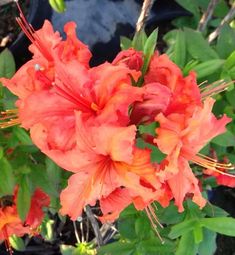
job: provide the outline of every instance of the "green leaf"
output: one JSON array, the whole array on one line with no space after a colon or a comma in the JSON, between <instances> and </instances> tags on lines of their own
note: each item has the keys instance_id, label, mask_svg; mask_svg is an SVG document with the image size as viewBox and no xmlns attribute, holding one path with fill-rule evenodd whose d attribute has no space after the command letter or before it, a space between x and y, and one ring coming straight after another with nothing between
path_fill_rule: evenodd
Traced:
<instances>
[{"instance_id":1,"label":"green leaf","mask_svg":"<svg viewBox=\"0 0 235 255\"><path fill-rule=\"evenodd\" d=\"M229 214L226 211L221 208L211 204L207 203L205 207L201 210L203 210L203 212L205 212L207 216L214 217L228 216L227 215Z\"/></svg>"},{"instance_id":2,"label":"green leaf","mask_svg":"<svg viewBox=\"0 0 235 255\"><path fill-rule=\"evenodd\" d=\"M202 228L198 223L194 228L193 230L194 238L195 243L198 244L202 242L203 238L203 230Z\"/></svg>"},{"instance_id":3,"label":"green leaf","mask_svg":"<svg viewBox=\"0 0 235 255\"><path fill-rule=\"evenodd\" d=\"M228 129L226 132L214 138L211 142L212 143L222 146L222 147L235 146L235 135L233 135Z\"/></svg>"},{"instance_id":4,"label":"green leaf","mask_svg":"<svg viewBox=\"0 0 235 255\"><path fill-rule=\"evenodd\" d=\"M131 48L132 45L132 41L128 38L124 36L121 36L120 39L120 45L122 50L126 50L130 48Z\"/></svg>"},{"instance_id":5,"label":"green leaf","mask_svg":"<svg viewBox=\"0 0 235 255\"><path fill-rule=\"evenodd\" d=\"M222 59L226 59L235 49L235 43L234 45L235 37L235 32L228 24L224 24L224 25L222 28L217 41L216 50Z\"/></svg>"},{"instance_id":6,"label":"green leaf","mask_svg":"<svg viewBox=\"0 0 235 255\"><path fill-rule=\"evenodd\" d=\"M7 49L5 49L5 50L1 52L0 57L0 77L3 77L10 78L14 75L15 71L15 63L14 58L11 52Z\"/></svg>"},{"instance_id":7,"label":"green leaf","mask_svg":"<svg viewBox=\"0 0 235 255\"><path fill-rule=\"evenodd\" d=\"M170 233L169 232L169 237L172 239L174 239L193 230L194 228L198 223L195 219L191 219L189 220L185 220L185 221L175 225L172 227Z\"/></svg>"},{"instance_id":8,"label":"green leaf","mask_svg":"<svg viewBox=\"0 0 235 255\"><path fill-rule=\"evenodd\" d=\"M14 127L13 129L13 133L19 140L23 145L31 145L29 146L33 145L33 144L29 135L24 129L18 127Z\"/></svg>"},{"instance_id":9,"label":"green leaf","mask_svg":"<svg viewBox=\"0 0 235 255\"><path fill-rule=\"evenodd\" d=\"M127 218L119 219L118 222L118 229L122 237L126 238L130 240L136 239L137 238L135 228L135 224L136 218L134 217L125 217Z\"/></svg>"},{"instance_id":10,"label":"green leaf","mask_svg":"<svg viewBox=\"0 0 235 255\"><path fill-rule=\"evenodd\" d=\"M185 217L185 212L180 213L179 214L178 209L172 202L170 205L165 208L161 207L158 205L157 215L161 223L170 224L175 224L181 222Z\"/></svg>"},{"instance_id":11,"label":"green leaf","mask_svg":"<svg viewBox=\"0 0 235 255\"><path fill-rule=\"evenodd\" d=\"M197 254L198 246L194 241L194 238L192 238L192 233L191 231L182 235L181 239L180 239L178 247L176 251L175 255L195 255ZM200 255L202 255L201 253Z\"/></svg>"},{"instance_id":12,"label":"green leaf","mask_svg":"<svg viewBox=\"0 0 235 255\"><path fill-rule=\"evenodd\" d=\"M31 202L31 194L29 185L28 176L27 175L23 175L20 180L18 193L17 196L17 210L20 217L22 221L25 221L26 218L30 208Z\"/></svg>"},{"instance_id":13,"label":"green leaf","mask_svg":"<svg viewBox=\"0 0 235 255\"><path fill-rule=\"evenodd\" d=\"M142 70L142 74L144 75L147 71L148 69L149 63L156 47L158 35L158 29L155 29L150 35L146 41L145 45L144 46L144 62Z\"/></svg>"},{"instance_id":14,"label":"green leaf","mask_svg":"<svg viewBox=\"0 0 235 255\"><path fill-rule=\"evenodd\" d=\"M180 68L184 67L186 59L186 45L185 32L181 30L178 30L176 35L176 39L175 43L174 48L172 59Z\"/></svg>"},{"instance_id":15,"label":"green leaf","mask_svg":"<svg viewBox=\"0 0 235 255\"><path fill-rule=\"evenodd\" d=\"M215 252L217 247L216 244L216 233L211 231L207 229L203 229L203 240L200 244L198 250L198 254L201 255L213 255Z\"/></svg>"},{"instance_id":16,"label":"green leaf","mask_svg":"<svg viewBox=\"0 0 235 255\"><path fill-rule=\"evenodd\" d=\"M55 190L60 190L62 174L62 172L61 168L57 165L51 160L48 158L45 159L46 166L46 170L48 178L53 185Z\"/></svg>"},{"instance_id":17,"label":"green leaf","mask_svg":"<svg viewBox=\"0 0 235 255\"><path fill-rule=\"evenodd\" d=\"M234 101L235 95L235 89L234 89L230 91L226 91L225 95L226 97L226 98L231 106L233 106L234 109L235 107L235 99Z\"/></svg>"},{"instance_id":18,"label":"green leaf","mask_svg":"<svg viewBox=\"0 0 235 255\"><path fill-rule=\"evenodd\" d=\"M214 60L209 60L199 64L193 67L193 69L197 74L197 79L200 79L210 75L217 71L218 69L222 67L225 61L221 59L212 59Z\"/></svg>"},{"instance_id":19,"label":"green leaf","mask_svg":"<svg viewBox=\"0 0 235 255\"><path fill-rule=\"evenodd\" d=\"M144 30L140 30L142 31L135 33L132 43L132 47L138 51L144 51L144 47L147 40L147 36Z\"/></svg>"},{"instance_id":20,"label":"green leaf","mask_svg":"<svg viewBox=\"0 0 235 255\"><path fill-rule=\"evenodd\" d=\"M147 239L149 237L151 226L150 227L150 222L147 217L148 216L143 216L141 217L140 217L136 220L135 225L135 229L136 235L137 235L139 239Z\"/></svg>"},{"instance_id":21,"label":"green leaf","mask_svg":"<svg viewBox=\"0 0 235 255\"><path fill-rule=\"evenodd\" d=\"M0 189L0 196L10 195L14 193L13 192L15 184L15 180L12 168L10 164L9 163L6 158L2 157L0 160L0 178L1 182Z\"/></svg>"},{"instance_id":22,"label":"green leaf","mask_svg":"<svg viewBox=\"0 0 235 255\"><path fill-rule=\"evenodd\" d=\"M139 125L138 130L140 134L149 134L153 136L157 135L156 134L156 130L155 132L156 128L160 125L156 122L152 122L152 123L145 125Z\"/></svg>"},{"instance_id":23,"label":"green leaf","mask_svg":"<svg viewBox=\"0 0 235 255\"><path fill-rule=\"evenodd\" d=\"M145 255L174 255L175 245L175 243L166 239L165 238L164 243L161 243L159 239L156 237L157 238L153 238L146 240L139 241L136 246L137 246L136 248L139 253L136 254Z\"/></svg>"},{"instance_id":24,"label":"green leaf","mask_svg":"<svg viewBox=\"0 0 235 255\"><path fill-rule=\"evenodd\" d=\"M13 235L9 237L9 240L11 245L15 250L20 251L24 251L26 247L25 248L24 240L23 242L22 238L15 236L17 235Z\"/></svg>"},{"instance_id":25,"label":"green leaf","mask_svg":"<svg viewBox=\"0 0 235 255\"><path fill-rule=\"evenodd\" d=\"M147 148L151 150L151 162L156 162L160 163L166 156L166 154L162 153L158 148L158 147L151 144L145 142L143 139L139 138L138 137L136 144L136 146L142 149L143 149Z\"/></svg>"},{"instance_id":26,"label":"green leaf","mask_svg":"<svg viewBox=\"0 0 235 255\"><path fill-rule=\"evenodd\" d=\"M210 230L221 234L235 237L235 220L234 218L226 217L217 217L215 218L206 218L200 219L200 221L202 225Z\"/></svg>"},{"instance_id":27,"label":"green leaf","mask_svg":"<svg viewBox=\"0 0 235 255\"><path fill-rule=\"evenodd\" d=\"M98 251L98 255L129 255L133 254L135 247L135 243L130 243L123 241L119 241L121 242L116 242L100 247L100 249Z\"/></svg>"},{"instance_id":28,"label":"green leaf","mask_svg":"<svg viewBox=\"0 0 235 255\"><path fill-rule=\"evenodd\" d=\"M230 69L234 67L235 65L235 51L233 51L226 60L224 64L224 68L229 70Z\"/></svg>"},{"instance_id":29,"label":"green leaf","mask_svg":"<svg viewBox=\"0 0 235 255\"><path fill-rule=\"evenodd\" d=\"M66 6L64 2L64 0L49 0L49 2L52 8L56 11L60 13L64 12L66 10Z\"/></svg>"},{"instance_id":30,"label":"green leaf","mask_svg":"<svg viewBox=\"0 0 235 255\"><path fill-rule=\"evenodd\" d=\"M208 60L215 59L219 59L219 57L217 53L210 47L209 43L205 40L200 32L187 28L185 28L185 32L187 47L187 49L190 55L195 59L203 62Z\"/></svg>"},{"instance_id":31,"label":"green leaf","mask_svg":"<svg viewBox=\"0 0 235 255\"><path fill-rule=\"evenodd\" d=\"M194 14L195 17L199 18L200 14L199 7L197 1L193 0L176 0L177 3L190 12Z\"/></svg>"},{"instance_id":32,"label":"green leaf","mask_svg":"<svg viewBox=\"0 0 235 255\"><path fill-rule=\"evenodd\" d=\"M45 192L52 196L54 196L58 197L58 187L55 186L53 182L55 180L48 178L48 177L46 169L44 165L39 164L37 165L31 166L32 170L30 173L30 179L31 179L36 188L37 186L44 190ZM56 179L56 176L55 177Z\"/></svg>"}]
</instances>

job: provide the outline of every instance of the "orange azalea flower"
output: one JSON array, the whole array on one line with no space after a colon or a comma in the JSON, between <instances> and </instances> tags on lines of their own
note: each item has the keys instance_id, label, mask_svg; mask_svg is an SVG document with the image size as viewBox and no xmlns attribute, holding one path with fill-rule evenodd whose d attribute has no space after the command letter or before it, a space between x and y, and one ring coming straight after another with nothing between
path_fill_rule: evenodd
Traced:
<instances>
[{"instance_id":1,"label":"orange azalea flower","mask_svg":"<svg viewBox=\"0 0 235 255\"><path fill-rule=\"evenodd\" d=\"M201 195L198 185L198 181L192 172L187 161L191 161L201 166L206 167L215 171L220 171L222 165L216 163L212 160L204 156L197 154L202 147L212 138L224 132L225 132L225 125L231 121L228 117L224 116L220 119L216 119L212 112L212 108L214 103L213 99L209 98L205 100L203 107L195 107L193 112L190 117L186 114L173 113L165 117L161 112L156 118L156 121L159 121L160 127L156 129L157 136L155 142L160 150L168 156L163 163L162 169L159 173L159 176L168 183L175 199L175 202L179 209L179 211L183 211L183 201L187 193L194 193L193 201L197 203L200 207L204 206L205 201Z\"/></svg>"},{"instance_id":2,"label":"orange azalea flower","mask_svg":"<svg viewBox=\"0 0 235 255\"><path fill-rule=\"evenodd\" d=\"M81 113L77 113L76 134L76 148L69 152L55 151L48 156L55 159L58 164L66 169L72 170L75 174L71 176L68 182L68 186L61 194L62 214L68 214L74 220L81 214L83 207L87 204L93 205L97 200L106 198L117 189L124 186L128 191L132 198L140 196L146 204L155 197L154 189L159 189L160 184L155 175L155 170L150 161L150 151L146 150L141 150L134 147L136 129L134 125L127 127L121 127L108 125L94 126L89 126L83 122ZM142 180L150 185L151 188L141 184ZM128 205L125 202L124 206Z\"/></svg>"},{"instance_id":3,"label":"orange azalea flower","mask_svg":"<svg viewBox=\"0 0 235 255\"><path fill-rule=\"evenodd\" d=\"M129 122L129 118L128 113L130 105L135 101L142 100L142 96L143 92L141 88L131 87L129 75L138 76L137 71L130 71L126 66L116 66L106 63L98 67L88 70L76 62L67 65L61 64L57 64L61 74L55 82L57 84L49 90L38 91L31 94L19 107L19 117L23 127L34 129L30 132L35 134L32 137L35 144L43 151L45 150L39 144L34 130L39 130L39 126L43 129L44 135L47 135L47 143L51 150L55 150L60 149L64 151L69 150L75 145L75 111L80 110L85 121L100 123L115 123L115 125L124 126ZM39 103L42 106L38 107Z\"/></svg>"},{"instance_id":4,"label":"orange azalea flower","mask_svg":"<svg viewBox=\"0 0 235 255\"><path fill-rule=\"evenodd\" d=\"M156 83L156 86L162 85L167 87L170 91L172 93L170 101L163 113L168 114L172 112L185 113L186 110L191 112L194 106L201 106L201 98L200 91L197 84L196 80L196 76L194 72L190 72L190 73L187 77L183 77L182 72L178 66L172 62L166 54L160 55L156 52L151 61L149 67L148 71L144 78L146 84L152 83Z\"/></svg>"},{"instance_id":5,"label":"orange azalea flower","mask_svg":"<svg viewBox=\"0 0 235 255\"><path fill-rule=\"evenodd\" d=\"M143 53L140 51L136 51L135 49L131 48L130 49L121 51L115 58L112 63L112 64L116 65L124 63L129 68L133 70L140 71L142 67L143 63Z\"/></svg>"},{"instance_id":6,"label":"orange azalea flower","mask_svg":"<svg viewBox=\"0 0 235 255\"><path fill-rule=\"evenodd\" d=\"M7 196L0 199L1 204L0 205L0 240L4 240L7 248L12 255L12 252L9 241L9 237L13 235L20 237L26 234L32 234L36 228L40 225L44 216L42 209L42 207L49 206L50 200L48 196L43 192L37 188L32 197L30 209L25 221L23 223L18 214L16 205L17 195L17 187L13 196Z\"/></svg>"}]
</instances>

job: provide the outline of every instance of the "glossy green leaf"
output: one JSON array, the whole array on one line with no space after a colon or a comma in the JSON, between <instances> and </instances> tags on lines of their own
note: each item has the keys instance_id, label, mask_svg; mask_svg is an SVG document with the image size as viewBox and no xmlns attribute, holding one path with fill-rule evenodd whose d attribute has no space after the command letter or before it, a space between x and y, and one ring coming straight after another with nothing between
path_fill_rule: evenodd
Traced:
<instances>
[{"instance_id":1,"label":"glossy green leaf","mask_svg":"<svg viewBox=\"0 0 235 255\"><path fill-rule=\"evenodd\" d=\"M19 127L14 127L13 130L14 135L16 136L23 145L33 145L33 144L29 135L25 130Z\"/></svg>"},{"instance_id":2,"label":"glossy green leaf","mask_svg":"<svg viewBox=\"0 0 235 255\"><path fill-rule=\"evenodd\" d=\"M217 248L216 243L216 233L204 228L203 231L203 240L200 244L198 248L198 254L201 255L211 255L215 254L216 248Z\"/></svg>"},{"instance_id":3,"label":"glossy green leaf","mask_svg":"<svg viewBox=\"0 0 235 255\"><path fill-rule=\"evenodd\" d=\"M64 12L66 10L66 6L64 0L49 0L49 2L52 8L56 11L60 13Z\"/></svg>"},{"instance_id":4,"label":"glossy green leaf","mask_svg":"<svg viewBox=\"0 0 235 255\"><path fill-rule=\"evenodd\" d=\"M20 251L24 251L26 247L25 248L24 240L23 242L22 238L15 236L17 235L13 235L9 237L9 240L11 245L15 250Z\"/></svg>"},{"instance_id":5,"label":"glossy green leaf","mask_svg":"<svg viewBox=\"0 0 235 255\"><path fill-rule=\"evenodd\" d=\"M8 195L13 194L13 192L15 184L15 180L12 168L10 164L6 158L2 157L0 160L0 178L1 182L0 189L0 196Z\"/></svg>"},{"instance_id":6,"label":"glossy green leaf","mask_svg":"<svg viewBox=\"0 0 235 255\"><path fill-rule=\"evenodd\" d=\"M132 47L138 51L144 51L144 47L147 40L147 36L144 30L139 31L141 32L136 33L133 39L132 43Z\"/></svg>"},{"instance_id":7,"label":"glossy green leaf","mask_svg":"<svg viewBox=\"0 0 235 255\"><path fill-rule=\"evenodd\" d=\"M122 237L126 238L130 240L136 239L137 238L135 228L135 224L136 218L134 217L127 217L125 218L119 219L118 224L118 229Z\"/></svg>"},{"instance_id":8,"label":"glossy green leaf","mask_svg":"<svg viewBox=\"0 0 235 255\"><path fill-rule=\"evenodd\" d=\"M172 239L174 239L193 230L194 228L198 223L195 219L191 219L189 220L185 220L184 222L174 225L171 229L170 234L169 232L169 237Z\"/></svg>"},{"instance_id":9,"label":"glossy green leaf","mask_svg":"<svg viewBox=\"0 0 235 255\"><path fill-rule=\"evenodd\" d=\"M221 234L235 237L235 220L234 218L226 217L217 217L215 218L204 218L200 220L200 221L202 225L210 230Z\"/></svg>"},{"instance_id":10,"label":"glossy green leaf","mask_svg":"<svg viewBox=\"0 0 235 255\"><path fill-rule=\"evenodd\" d=\"M218 69L222 67L225 61L220 59L212 59L214 60L209 60L199 64L193 67L193 69L197 74L197 79L201 79L212 74L218 70Z\"/></svg>"},{"instance_id":11,"label":"glossy green leaf","mask_svg":"<svg viewBox=\"0 0 235 255\"><path fill-rule=\"evenodd\" d=\"M218 37L216 48L216 50L222 59L226 59L235 49L235 43L234 45L235 39L235 32L228 24L224 24Z\"/></svg>"},{"instance_id":12,"label":"glossy green leaf","mask_svg":"<svg viewBox=\"0 0 235 255\"><path fill-rule=\"evenodd\" d=\"M174 48L172 59L180 68L184 67L186 59L186 45L185 32L181 30L178 30L176 35L176 39L175 43Z\"/></svg>"},{"instance_id":13,"label":"glossy green leaf","mask_svg":"<svg viewBox=\"0 0 235 255\"><path fill-rule=\"evenodd\" d=\"M31 195L30 190L28 177L27 175L23 175L20 180L18 192L17 197L17 210L20 217L23 222L25 220L30 208L31 202Z\"/></svg>"},{"instance_id":14,"label":"glossy green leaf","mask_svg":"<svg viewBox=\"0 0 235 255\"><path fill-rule=\"evenodd\" d=\"M187 49L190 55L195 59L203 62L206 61L213 59L219 59L219 57L217 53L212 49L207 41L203 37L201 33L197 31L187 28L185 28L185 32L187 47Z\"/></svg>"},{"instance_id":15,"label":"glossy green leaf","mask_svg":"<svg viewBox=\"0 0 235 255\"><path fill-rule=\"evenodd\" d=\"M224 68L229 70L230 69L234 67L235 65L235 51L233 51L226 60L224 64Z\"/></svg>"},{"instance_id":16,"label":"glossy green leaf","mask_svg":"<svg viewBox=\"0 0 235 255\"><path fill-rule=\"evenodd\" d=\"M197 224L197 226L196 224L193 230L194 240L195 243L198 244L202 242L203 238L203 230L201 226L199 225L201 224Z\"/></svg>"},{"instance_id":17,"label":"glossy green leaf","mask_svg":"<svg viewBox=\"0 0 235 255\"><path fill-rule=\"evenodd\" d=\"M11 52L7 49L6 49L0 53L0 77L2 77L11 78L14 74L16 69L15 64L14 58Z\"/></svg>"},{"instance_id":18,"label":"glossy green leaf","mask_svg":"<svg viewBox=\"0 0 235 255\"><path fill-rule=\"evenodd\" d=\"M178 245L177 249L175 253L175 255L195 255L197 254L198 246L199 245L195 244L193 236L193 234L190 230L190 232L184 233L181 238Z\"/></svg>"},{"instance_id":19,"label":"glossy green leaf","mask_svg":"<svg viewBox=\"0 0 235 255\"><path fill-rule=\"evenodd\" d=\"M140 217L136 220L135 225L135 230L136 234L138 237L138 239L147 239L149 237L150 231L151 228L149 218L148 220L147 216L143 216L141 217Z\"/></svg>"},{"instance_id":20,"label":"glossy green leaf","mask_svg":"<svg viewBox=\"0 0 235 255\"><path fill-rule=\"evenodd\" d=\"M161 223L170 224L176 224L184 220L185 216L185 211L181 213L178 212L178 208L172 203L170 203L170 205L165 208L158 206L157 214L158 218L159 219Z\"/></svg>"},{"instance_id":21,"label":"glossy green leaf","mask_svg":"<svg viewBox=\"0 0 235 255\"><path fill-rule=\"evenodd\" d=\"M156 237L157 238L153 238L146 240L139 241L136 246L136 251L137 249L138 254L145 255L174 255L175 247L175 243L166 239L165 241L164 239L164 243L161 243L159 239Z\"/></svg>"},{"instance_id":22,"label":"glossy green leaf","mask_svg":"<svg viewBox=\"0 0 235 255\"><path fill-rule=\"evenodd\" d=\"M47 176L51 184L52 184L55 191L60 191L61 185L62 172L61 168L57 165L51 160L48 158L45 159L46 166L46 170Z\"/></svg>"},{"instance_id":23,"label":"glossy green leaf","mask_svg":"<svg viewBox=\"0 0 235 255\"><path fill-rule=\"evenodd\" d=\"M226 132L214 138L211 142L218 145L223 146L221 147L235 146L235 135L233 134L228 130Z\"/></svg>"},{"instance_id":24,"label":"glossy green leaf","mask_svg":"<svg viewBox=\"0 0 235 255\"><path fill-rule=\"evenodd\" d=\"M38 164L31 167L32 169L31 174L30 172L30 177L36 188L37 186L44 190L45 192L52 196L58 196L58 186L57 188L54 184L53 186L53 180L52 180L49 178L48 177L47 172L44 165ZM55 177L56 179L56 176Z\"/></svg>"},{"instance_id":25,"label":"glossy green leaf","mask_svg":"<svg viewBox=\"0 0 235 255\"><path fill-rule=\"evenodd\" d=\"M221 208L211 204L207 203L205 207L201 210L203 210L203 212L205 212L207 216L213 217L217 217L228 216L228 213L224 210Z\"/></svg>"},{"instance_id":26,"label":"glossy green leaf","mask_svg":"<svg viewBox=\"0 0 235 255\"><path fill-rule=\"evenodd\" d=\"M130 48L131 48L132 45L132 41L128 38L124 36L121 36L120 39L120 45L122 50L126 50Z\"/></svg>"},{"instance_id":27,"label":"glossy green leaf","mask_svg":"<svg viewBox=\"0 0 235 255\"><path fill-rule=\"evenodd\" d=\"M155 136L156 134L156 128L160 125L156 122L152 122L152 123L145 125L139 125L138 130L140 134L149 134Z\"/></svg>"},{"instance_id":28,"label":"glossy green leaf","mask_svg":"<svg viewBox=\"0 0 235 255\"><path fill-rule=\"evenodd\" d=\"M187 10L193 14L194 14L194 16L198 18L200 14L198 2L194 0L176 0L177 3Z\"/></svg>"},{"instance_id":29,"label":"glossy green leaf","mask_svg":"<svg viewBox=\"0 0 235 255\"><path fill-rule=\"evenodd\" d=\"M135 243L131 243L125 242L119 241L121 242L116 242L103 246L98 249L98 255L132 255L135 249Z\"/></svg>"},{"instance_id":30,"label":"glossy green leaf","mask_svg":"<svg viewBox=\"0 0 235 255\"><path fill-rule=\"evenodd\" d=\"M144 62L142 70L143 75L147 72L148 68L151 58L154 53L156 47L158 35L158 29L155 29L150 35L146 41L146 42L144 46Z\"/></svg>"}]
</instances>

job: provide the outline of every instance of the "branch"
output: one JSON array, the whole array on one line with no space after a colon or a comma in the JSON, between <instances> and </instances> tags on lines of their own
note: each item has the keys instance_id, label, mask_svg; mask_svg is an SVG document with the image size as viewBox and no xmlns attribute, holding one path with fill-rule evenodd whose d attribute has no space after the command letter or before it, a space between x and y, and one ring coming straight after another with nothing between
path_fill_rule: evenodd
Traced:
<instances>
[{"instance_id":1,"label":"branch","mask_svg":"<svg viewBox=\"0 0 235 255\"><path fill-rule=\"evenodd\" d=\"M225 23L228 23L234 18L235 14L235 2L234 2L231 7L231 8L228 13L221 22L219 26L210 34L208 38L208 42L210 43L219 35L222 28Z\"/></svg>"},{"instance_id":2,"label":"branch","mask_svg":"<svg viewBox=\"0 0 235 255\"><path fill-rule=\"evenodd\" d=\"M203 31L204 31L207 25L207 24L211 18L213 14L214 10L216 6L219 1L220 0L211 0L208 6L206 11L202 16L199 22L197 30L202 32Z\"/></svg>"},{"instance_id":3,"label":"branch","mask_svg":"<svg viewBox=\"0 0 235 255\"><path fill-rule=\"evenodd\" d=\"M90 221L96 237L98 246L99 248L103 243L103 241L99 226L97 220L95 218L94 214L93 214L91 209L89 205L88 204L85 208L85 210L86 214Z\"/></svg>"},{"instance_id":4,"label":"branch","mask_svg":"<svg viewBox=\"0 0 235 255\"><path fill-rule=\"evenodd\" d=\"M144 27L145 25L145 23L151 8L154 2L154 0L144 0L144 2L142 6L141 12L137 21L136 26L136 33L140 32Z\"/></svg>"}]
</instances>

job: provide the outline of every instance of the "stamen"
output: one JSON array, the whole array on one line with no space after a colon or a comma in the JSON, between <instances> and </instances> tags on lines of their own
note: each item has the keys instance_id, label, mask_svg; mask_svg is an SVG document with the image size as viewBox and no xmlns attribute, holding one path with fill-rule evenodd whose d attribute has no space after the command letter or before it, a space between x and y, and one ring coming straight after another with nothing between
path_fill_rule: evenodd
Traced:
<instances>
[{"instance_id":1,"label":"stamen","mask_svg":"<svg viewBox=\"0 0 235 255\"><path fill-rule=\"evenodd\" d=\"M221 80L213 83L205 86L206 87L201 88L201 93L202 99L206 99L206 98L220 93L228 89L228 88L233 82L234 81L228 82L223 81L225 80Z\"/></svg>"},{"instance_id":2,"label":"stamen","mask_svg":"<svg viewBox=\"0 0 235 255\"><path fill-rule=\"evenodd\" d=\"M4 238L5 240L4 241L6 249L10 254L11 255L13 255L13 251L10 244L9 237L6 227L5 225L2 229Z\"/></svg>"},{"instance_id":3,"label":"stamen","mask_svg":"<svg viewBox=\"0 0 235 255\"><path fill-rule=\"evenodd\" d=\"M196 154L191 160L195 163L203 167L214 171L223 175L228 176L234 178L235 178L235 175L227 173L222 170L231 170L235 169L234 165L233 165L230 163L219 163L215 161L217 160L208 157L201 154Z\"/></svg>"},{"instance_id":4,"label":"stamen","mask_svg":"<svg viewBox=\"0 0 235 255\"><path fill-rule=\"evenodd\" d=\"M154 231L156 233L162 244L164 244L164 242L157 229L157 223L162 229L163 227L158 220L155 214L154 210L151 205L148 205L145 209L146 212L151 224Z\"/></svg>"},{"instance_id":5,"label":"stamen","mask_svg":"<svg viewBox=\"0 0 235 255\"><path fill-rule=\"evenodd\" d=\"M20 17L17 17L16 20L22 30L28 38L38 49L42 54L49 62L53 62L53 58L49 52L46 47L41 40L33 28L27 21L26 17L25 17L21 8L18 2L19 1L15 1L16 4L20 14Z\"/></svg>"},{"instance_id":6,"label":"stamen","mask_svg":"<svg viewBox=\"0 0 235 255\"><path fill-rule=\"evenodd\" d=\"M0 129L6 128L20 124L20 121L18 117L18 110L16 109L10 109L12 110L8 110L0 112Z\"/></svg>"}]
</instances>

